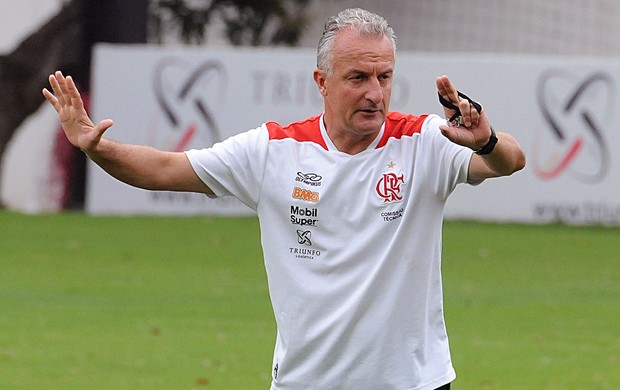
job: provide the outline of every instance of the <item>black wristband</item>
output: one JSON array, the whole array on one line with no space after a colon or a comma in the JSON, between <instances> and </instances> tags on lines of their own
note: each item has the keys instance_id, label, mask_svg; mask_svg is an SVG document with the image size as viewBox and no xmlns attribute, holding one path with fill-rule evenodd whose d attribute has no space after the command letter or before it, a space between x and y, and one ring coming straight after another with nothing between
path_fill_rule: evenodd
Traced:
<instances>
[{"instance_id":1,"label":"black wristband","mask_svg":"<svg viewBox=\"0 0 620 390\"><path fill-rule=\"evenodd\" d=\"M498 141L496 134L492 126L490 128L491 130L491 134L489 140L487 144L481 148L475 151L476 154L481 155L485 155L489 154L494 150L495 146Z\"/></svg>"}]
</instances>

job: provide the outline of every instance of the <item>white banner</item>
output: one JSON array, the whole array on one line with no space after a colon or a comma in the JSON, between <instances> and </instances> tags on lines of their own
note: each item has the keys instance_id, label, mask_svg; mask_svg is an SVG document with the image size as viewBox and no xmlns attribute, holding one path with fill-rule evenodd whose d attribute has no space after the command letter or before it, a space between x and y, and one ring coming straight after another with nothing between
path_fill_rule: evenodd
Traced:
<instances>
[{"instance_id":1,"label":"white banner","mask_svg":"<svg viewBox=\"0 0 620 390\"><path fill-rule=\"evenodd\" d=\"M620 159L617 152L620 136L611 126L616 122L620 61L586 59L483 55L398 53L391 109L416 114L442 112L435 89L435 77L446 73L459 89L483 104L495 129L512 133L525 149L528 159L527 169L509 178L488 180L477 187L460 185L448 202L445 217L497 221L590 223L620 225ZM106 136L126 142L147 145L166 150L182 150L207 147L218 141L271 120L285 124L322 112L322 100L311 77L316 58L314 50L175 48L140 46L100 45L95 50L93 69L93 117L97 120L112 118L116 122ZM88 167L87 212L95 214L245 214L251 212L234 199L211 200L202 195L143 191L117 182L92 164Z\"/></svg>"}]
</instances>

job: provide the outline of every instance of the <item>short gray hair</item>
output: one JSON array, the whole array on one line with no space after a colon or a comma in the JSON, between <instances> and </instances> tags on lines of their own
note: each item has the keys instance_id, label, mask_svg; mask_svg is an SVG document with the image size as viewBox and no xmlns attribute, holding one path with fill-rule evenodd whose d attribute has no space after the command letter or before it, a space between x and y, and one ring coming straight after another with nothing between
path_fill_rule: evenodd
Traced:
<instances>
[{"instance_id":1,"label":"short gray hair","mask_svg":"<svg viewBox=\"0 0 620 390\"><path fill-rule=\"evenodd\" d=\"M338 32L347 29L352 29L362 35L376 36L379 37L386 36L390 39L395 55L396 49L396 37L394 31L383 17L365 10L358 8L350 8L342 11L328 19L324 26L324 30L320 39L317 50L317 67L331 74L333 63L333 45Z\"/></svg>"}]
</instances>

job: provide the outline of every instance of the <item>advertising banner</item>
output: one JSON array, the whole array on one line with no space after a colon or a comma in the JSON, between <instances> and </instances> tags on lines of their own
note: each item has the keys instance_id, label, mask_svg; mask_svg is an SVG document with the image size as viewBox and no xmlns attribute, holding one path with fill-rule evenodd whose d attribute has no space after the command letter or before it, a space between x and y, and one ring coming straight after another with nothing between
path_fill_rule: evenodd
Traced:
<instances>
[{"instance_id":1,"label":"advertising banner","mask_svg":"<svg viewBox=\"0 0 620 390\"><path fill-rule=\"evenodd\" d=\"M516 137L526 151L528 166L510 178L491 179L477 186L460 185L450 199L446 209L446 218L541 223L560 221L572 224L620 224L620 134L612 128L618 117L617 107L620 61L566 57L406 53L398 53L391 109L416 114L443 112L436 98L435 77L446 73L459 89L483 104L495 129L508 131ZM316 62L315 50L304 49L227 49L142 46L99 45L94 54L92 96L94 121L112 117L116 123L105 136L122 141L173 151L208 147L221 140L273 120L285 124L322 112L322 99L311 76ZM203 195L139 190L118 182L90 162L88 173L87 212L96 214L243 215L252 212L233 198L210 199Z\"/></svg>"}]
</instances>

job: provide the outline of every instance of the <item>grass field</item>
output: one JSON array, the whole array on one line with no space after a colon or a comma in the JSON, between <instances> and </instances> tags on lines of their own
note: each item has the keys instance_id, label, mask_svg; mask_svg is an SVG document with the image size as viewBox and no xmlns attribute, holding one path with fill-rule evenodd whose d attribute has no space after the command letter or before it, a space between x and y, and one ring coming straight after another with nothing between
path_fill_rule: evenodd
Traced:
<instances>
[{"instance_id":1,"label":"grass field","mask_svg":"<svg viewBox=\"0 0 620 390\"><path fill-rule=\"evenodd\" d=\"M275 329L261 256L258 223L254 218L89 217L82 214L30 216L0 211L0 389L268 389ZM597 227L535 226L448 222L444 229L444 276L446 315L454 362L459 376L452 388L457 389L620 389L620 229Z\"/></svg>"}]
</instances>

